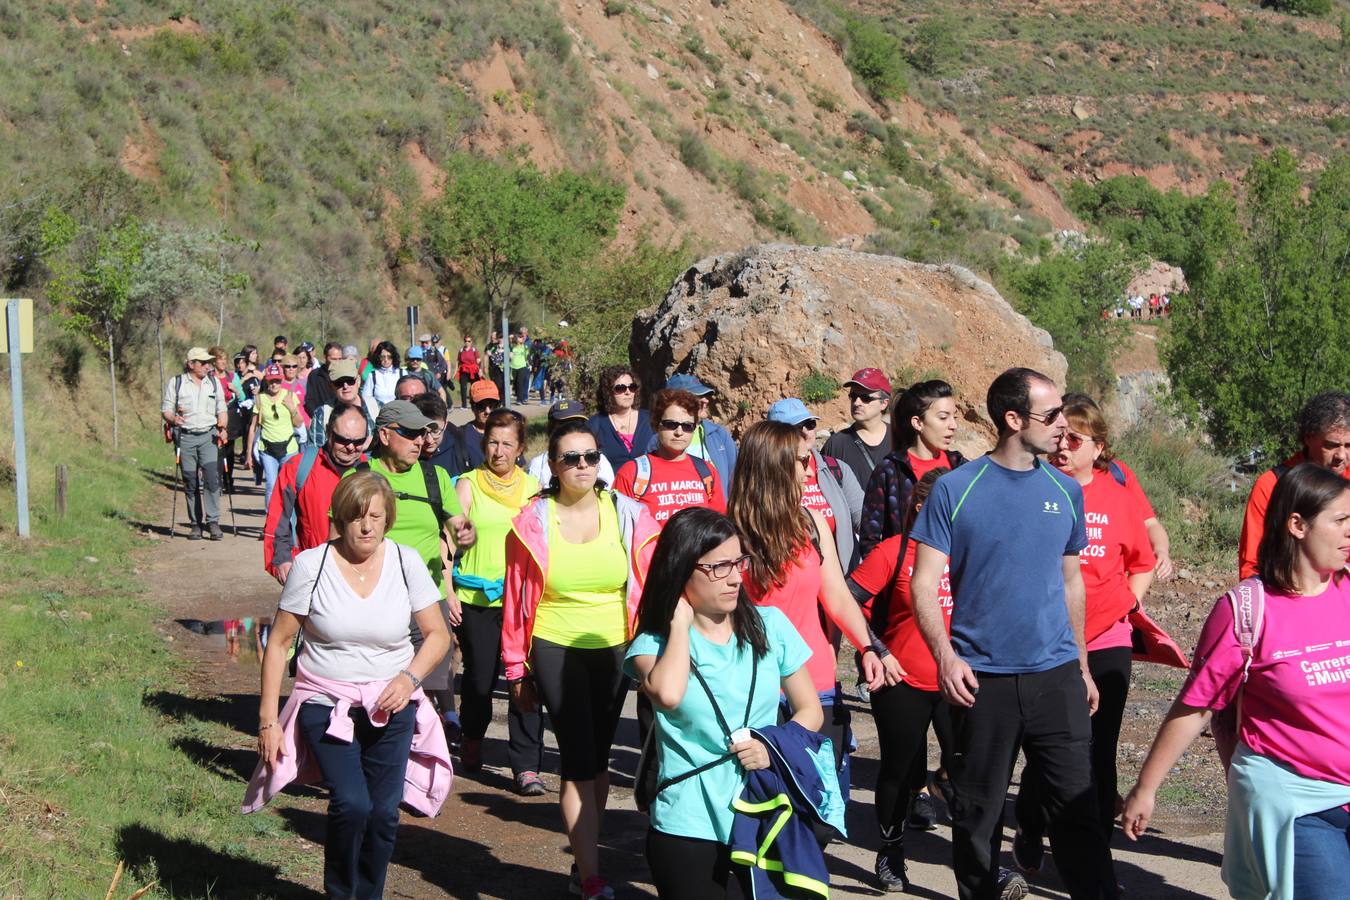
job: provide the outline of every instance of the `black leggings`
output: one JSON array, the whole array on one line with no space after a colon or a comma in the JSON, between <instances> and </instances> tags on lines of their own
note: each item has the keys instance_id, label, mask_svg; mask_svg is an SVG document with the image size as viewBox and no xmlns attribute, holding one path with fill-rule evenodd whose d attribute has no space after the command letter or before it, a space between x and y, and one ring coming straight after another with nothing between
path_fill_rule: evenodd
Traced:
<instances>
[{"instance_id":1,"label":"black leggings","mask_svg":"<svg viewBox=\"0 0 1350 900\"><path fill-rule=\"evenodd\" d=\"M1099 706L1091 721L1092 737L1091 754L1092 774L1097 796L1099 816L1108 844L1113 833L1118 788L1117 777L1117 750L1132 668L1132 650L1128 646L1090 651L1088 655L1089 670L1099 691ZM1019 828L1034 837L1044 835L1048 830L1041 798L1042 784L1037 770L1029 763L1024 770L1015 809Z\"/></svg>"},{"instance_id":2,"label":"black leggings","mask_svg":"<svg viewBox=\"0 0 1350 900\"><path fill-rule=\"evenodd\" d=\"M460 693L460 712L463 737L472 740L483 739L493 714L492 703L493 693L498 682L503 614L501 606L484 607L467 604L462 604L462 623L453 629L461 650L463 665ZM521 713L515 703L508 700L508 759L514 774L541 771L543 755L542 731L543 727L542 714L538 709L531 713Z\"/></svg>"},{"instance_id":3,"label":"black leggings","mask_svg":"<svg viewBox=\"0 0 1350 900\"><path fill-rule=\"evenodd\" d=\"M941 745L944 764L947 750L951 745L951 726L947 705L938 691L923 691L903 682L894 686L883 688L871 694L871 704L879 742L880 762L875 793L875 805L878 823L883 841L891 842L901 839L907 814L909 793L916 768L926 774L928 728L931 723Z\"/></svg>"},{"instance_id":4,"label":"black leggings","mask_svg":"<svg viewBox=\"0 0 1350 900\"><path fill-rule=\"evenodd\" d=\"M469 392L471 386L475 380L466 374L460 374L458 377L460 389L460 400L461 406L468 410L469 407ZM449 389L446 393L449 394Z\"/></svg>"},{"instance_id":5,"label":"black leggings","mask_svg":"<svg viewBox=\"0 0 1350 900\"><path fill-rule=\"evenodd\" d=\"M531 672L534 685L549 715L558 745L561 779L578 782L591 781L608 770L613 739L631 680L621 671L627 645L597 649L571 648L536 638L532 641Z\"/></svg>"},{"instance_id":6,"label":"black leggings","mask_svg":"<svg viewBox=\"0 0 1350 900\"><path fill-rule=\"evenodd\" d=\"M731 863L729 846L710 840L669 835L650 827L646 844L646 856L660 900L708 900L725 897L729 878L733 875L739 883L744 898L754 897L748 867Z\"/></svg>"}]
</instances>

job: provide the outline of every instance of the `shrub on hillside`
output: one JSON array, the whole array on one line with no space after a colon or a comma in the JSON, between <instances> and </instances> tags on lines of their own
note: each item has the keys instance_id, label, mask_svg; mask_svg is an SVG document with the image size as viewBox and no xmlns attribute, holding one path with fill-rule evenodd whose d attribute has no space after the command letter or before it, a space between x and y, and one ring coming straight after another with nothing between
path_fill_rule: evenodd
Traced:
<instances>
[{"instance_id":1,"label":"shrub on hillside","mask_svg":"<svg viewBox=\"0 0 1350 900\"><path fill-rule=\"evenodd\" d=\"M847 65L863 83L873 98L879 101L898 98L907 94L908 86L898 41L873 18L851 18L846 27L847 37L845 59Z\"/></svg>"},{"instance_id":2,"label":"shrub on hillside","mask_svg":"<svg viewBox=\"0 0 1350 900\"><path fill-rule=\"evenodd\" d=\"M932 18L925 21L915 30L909 46L908 61L916 69L928 75L935 75L960 57L962 49L955 25L944 18Z\"/></svg>"},{"instance_id":3,"label":"shrub on hillside","mask_svg":"<svg viewBox=\"0 0 1350 900\"><path fill-rule=\"evenodd\" d=\"M1296 15L1311 16L1322 16L1330 12L1331 6L1331 0L1261 0L1261 6Z\"/></svg>"}]
</instances>

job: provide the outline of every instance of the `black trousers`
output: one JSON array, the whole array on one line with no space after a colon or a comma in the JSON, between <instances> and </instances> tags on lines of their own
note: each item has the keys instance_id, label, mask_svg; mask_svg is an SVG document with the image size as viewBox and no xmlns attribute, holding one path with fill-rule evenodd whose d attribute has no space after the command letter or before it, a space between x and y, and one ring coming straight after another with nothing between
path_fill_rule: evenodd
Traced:
<instances>
[{"instance_id":1,"label":"black trousers","mask_svg":"<svg viewBox=\"0 0 1350 900\"><path fill-rule=\"evenodd\" d=\"M944 763L952 742L950 718L947 705L939 692L921 690L902 682L871 693L871 704L879 742L880 758L875 801L878 823L883 841L892 842L901 839L908 809L909 794L914 785L916 771L924 784L927 773L927 732L931 723L942 748Z\"/></svg>"},{"instance_id":2,"label":"black trousers","mask_svg":"<svg viewBox=\"0 0 1350 900\"><path fill-rule=\"evenodd\" d=\"M1098 710L1091 718L1092 747L1091 752L1092 774L1096 788L1099 822L1108 846L1114 831L1115 806L1118 789L1117 750L1132 668L1132 652L1129 646L1092 651L1088 653L1089 668L1100 695ZM1042 777L1035 765L1029 761L1023 771L1021 786L1015 807L1018 826L1034 838L1046 834L1046 815L1043 799L1045 788Z\"/></svg>"},{"instance_id":3,"label":"black trousers","mask_svg":"<svg viewBox=\"0 0 1350 900\"><path fill-rule=\"evenodd\" d=\"M460 644L463 667L460 688L460 710L462 734L465 739L482 739L492 718L492 696L499 679L499 671L503 614L501 606L487 607L462 604L462 623L454 629ZM539 772L543 763L542 712L522 713L508 699L508 761L515 775L526 771Z\"/></svg>"},{"instance_id":4,"label":"black trousers","mask_svg":"<svg viewBox=\"0 0 1350 900\"><path fill-rule=\"evenodd\" d=\"M1073 900L1101 900L1107 863L1106 839L1101 831L1090 761L1091 726L1085 687L1076 660L1044 672L1008 675L976 672L980 689L973 707L950 706L953 745L950 776L955 795L953 814L953 862L960 900L992 900L1000 895L997 880L1004 804L1018 751L1022 750L1042 774L1042 800L1056 864Z\"/></svg>"},{"instance_id":5,"label":"black trousers","mask_svg":"<svg viewBox=\"0 0 1350 900\"><path fill-rule=\"evenodd\" d=\"M458 377L460 390L460 403L463 408L469 409L469 391L474 379L465 374L461 373Z\"/></svg>"},{"instance_id":6,"label":"black trousers","mask_svg":"<svg viewBox=\"0 0 1350 900\"><path fill-rule=\"evenodd\" d=\"M733 875L740 884L742 897L754 897L748 866L732 864L729 846L709 840L670 835L651 828L647 834L646 855L660 900L712 900L725 897L729 880Z\"/></svg>"}]
</instances>

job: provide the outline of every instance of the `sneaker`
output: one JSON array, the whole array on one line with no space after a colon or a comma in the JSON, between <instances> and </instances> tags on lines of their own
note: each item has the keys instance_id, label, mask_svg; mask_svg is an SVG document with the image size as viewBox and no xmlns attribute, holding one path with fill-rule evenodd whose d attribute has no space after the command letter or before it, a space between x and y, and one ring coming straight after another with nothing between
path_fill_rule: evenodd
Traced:
<instances>
[{"instance_id":1,"label":"sneaker","mask_svg":"<svg viewBox=\"0 0 1350 900\"><path fill-rule=\"evenodd\" d=\"M908 891L910 887L902 844L884 845L877 853L874 871L883 889L888 892L901 892Z\"/></svg>"},{"instance_id":2,"label":"sneaker","mask_svg":"<svg viewBox=\"0 0 1350 900\"><path fill-rule=\"evenodd\" d=\"M1039 872L1043 863L1044 849L1042 837L1038 835L1032 835L1025 833L1019 828L1015 834L1012 846L1013 858L1018 868L1028 875L1034 875Z\"/></svg>"},{"instance_id":3,"label":"sneaker","mask_svg":"<svg viewBox=\"0 0 1350 900\"><path fill-rule=\"evenodd\" d=\"M999 893L999 900L1022 900L1029 895L1029 887L1025 878L1019 873L1000 866L998 883Z\"/></svg>"},{"instance_id":4,"label":"sneaker","mask_svg":"<svg viewBox=\"0 0 1350 900\"><path fill-rule=\"evenodd\" d=\"M929 831L935 829L937 822L937 815L930 795L926 790L912 795L906 825L910 828L923 831Z\"/></svg>"},{"instance_id":5,"label":"sneaker","mask_svg":"<svg viewBox=\"0 0 1350 900\"><path fill-rule=\"evenodd\" d=\"M193 525L190 529L187 539L191 541L199 541L203 539L203 535L200 526Z\"/></svg>"},{"instance_id":6,"label":"sneaker","mask_svg":"<svg viewBox=\"0 0 1350 900\"><path fill-rule=\"evenodd\" d=\"M595 875L582 882L580 895L583 900L615 900L615 894L613 890L601 876Z\"/></svg>"},{"instance_id":7,"label":"sneaker","mask_svg":"<svg viewBox=\"0 0 1350 900\"><path fill-rule=\"evenodd\" d=\"M463 738L461 742L460 760L462 769L467 772L480 772L483 766L482 755L482 739Z\"/></svg>"},{"instance_id":8,"label":"sneaker","mask_svg":"<svg viewBox=\"0 0 1350 900\"><path fill-rule=\"evenodd\" d=\"M524 771L515 776L516 791L519 795L529 797L540 796L546 793L546 787L536 772L530 771Z\"/></svg>"},{"instance_id":9,"label":"sneaker","mask_svg":"<svg viewBox=\"0 0 1350 900\"><path fill-rule=\"evenodd\" d=\"M213 522L209 524L208 528L209 534L209 539L213 541L219 541L223 539L223 533L218 523Z\"/></svg>"},{"instance_id":10,"label":"sneaker","mask_svg":"<svg viewBox=\"0 0 1350 900\"><path fill-rule=\"evenodd\" d=\"M949 816L951 815L954 807L955 792L951 782L950 778L943 778L934 776L933 781L934 786L942 797L948 811Z\"/></svg>"},{"instance_id":11,"label":"sneaker","mask_svg":"<svg viewBox=\"0 0 1350 900\"><path fill-rule=\"evenodd\" d=\"M452 754L461 754L462 728L457 713L448 712L443 715L443 726L448 748Z\"/></svg>"}]
</instances>

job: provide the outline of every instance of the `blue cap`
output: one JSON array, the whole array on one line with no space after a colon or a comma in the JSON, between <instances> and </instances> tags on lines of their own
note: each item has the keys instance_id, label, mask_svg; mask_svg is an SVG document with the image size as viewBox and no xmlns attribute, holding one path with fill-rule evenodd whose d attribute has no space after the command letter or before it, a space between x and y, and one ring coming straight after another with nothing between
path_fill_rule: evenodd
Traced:
<instances>
[{"instance_id":1,"label":"blue cap","mask_svg":"<svg viewBox=\"0 0 1350 900\"><path fill-rule=\"evenodd\" d=\"M423 351L420 347L414 346L408 348L404 359L411 359L424 360L424 355Z\"/></svg>"},{"instance_id":2,"label":"blue cap","mask_svg":"<svg viewBox=\"0 0 1350 900\"><path fill-rule=\"evenodd\" d=\"M799 398L787 398L775 402L769 409L766 418L770 421L778 422L796 426L808 420L813 420L817 418L805 405Z\"/></svg>"},{"instance_id":3,"label":"blue cap","mask_svg":"<svg viewBox=\"0 0 1350 900\"><path fill-rule=\"evenodd\" d=\"M688 374L678 374L671 377L667 382L665 388L671 390L683 390L698 396L703 396L714 392L712 388L704 384L695 376Z\"/></svg>"}]
</instances>

